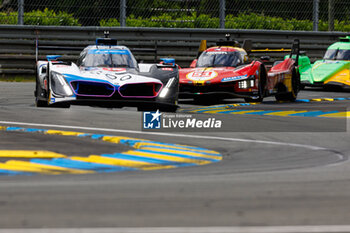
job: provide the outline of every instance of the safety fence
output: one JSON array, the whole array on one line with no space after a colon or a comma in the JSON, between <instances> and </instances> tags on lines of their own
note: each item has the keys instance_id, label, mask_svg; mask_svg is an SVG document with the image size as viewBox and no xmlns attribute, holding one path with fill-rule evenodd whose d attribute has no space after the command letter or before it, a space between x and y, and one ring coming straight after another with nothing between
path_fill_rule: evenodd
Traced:
<instances>
[{"instance_id":1,"label":"safety fence","mask_svg":"<svg viewBox=\"0 0 350 233\"><path fill-rule=\"evenodd\" d=\"M274 49L281 48L290 48L292 42L295 38L299 38L301 42L301 50L305 51L312 61L322 58L326 48L331 44L338 40L338 37L346 35L345 33L335 32L311 32L252 30L203 29L180 29L158 28L131 28L127 27L123 28L117 27L112 28L100 27L69 27L25 26L0 26L0 72L4 78L5 75L33 75L35 70L35 57L36 39L38 38L39 46L56 46L73 47L78 49L66 50L39 50L39 59L44 59L47 54L60 54L64 60L76 61L79 55L79 50L88 45L94 44L97 37L103 37L103 31L109 30L111 37L118 39L118 44L125 45L134 51L134 54L139 61L150 62L154 62L155 58L154 54L143 51L139 48L157 49L156 59L158 60L162 57L173 57L180 66L188 67L191 61L196 58L200 41L205 38L208 42L208 46L215 45L215 42L220 39L225 39L225 34L231 34L231 38L235 38L242 45L244 40L249 39L253 41L253 48L260 49L270 48ZM281 59L286 53L277 52L268 54L274 60ZM251 54L251 56L259 58L263 54Z\"/></svg>"},{"instance_id":2,"label":"safety fence","mask_svg":"<svg viewBox=\"0 0 350 233\"><path fill-rule=\"evenodd\" d=\"M215 28L248 29L295 30L346 31L350 32L350 1L346 0L231 0L111 0L62 0L58 1L46 0L3 0L0 6L0 24L49 25L74 26L111 26L189 28Z\"/></svg>"}]
</instances>

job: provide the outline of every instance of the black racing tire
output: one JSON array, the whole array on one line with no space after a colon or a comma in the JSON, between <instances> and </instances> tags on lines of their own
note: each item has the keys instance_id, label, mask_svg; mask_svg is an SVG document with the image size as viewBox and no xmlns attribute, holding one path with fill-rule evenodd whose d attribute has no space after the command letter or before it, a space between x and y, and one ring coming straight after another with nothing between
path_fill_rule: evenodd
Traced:
<instances>
[{"instance_id":1,"label":"black racing tire","mask_svg":"<svg viewBox=\"0 0 350 233\"><path fill-rule=\"evenodd\" d=\"M48 105L47 101L39 100L37 96L35 99L35 106L38 107L48 107Z\"/></svg>"},{"instance_id":2,"label":"black racing tire","mask_svg":"<svg viewBox=\"0 0 350 233\"><path fill-rule=\"evenodd\" d=\"M48 107L49 105L48 106L48 101L43 100L39 99L40 94L43 92L42 88L40 87L40 83L39 85L37 80L36 83L36 89L34 93L35 97L35 106L38 107Z\"/></svg>"},{"instance_id":3,"label":"black racing tire","mask_svg":"<svg viewBox=\"0 0 350 233\"><path fill-rule=\"evenodd\" d=\"M43 90L40 86L40 85L37 80L36 83L36 89L34 93L35 97L35 106L38 107L46 107L63 108L70 108L70 104L68 103L57 103L50 105L49 106L47 98L46 100L39 99L39 97L43 91Z\"/></svg>"},{"instance_id":4,"label":"black racing tire","mask_svg":"<svg viewBox=\"0 0 350 233\"><path fill-rule=\"evenodd\" d=\"M298 73L296 72L295 67L292 72L292 88L291 92L285 93L276 94L275 97L277 101L283 101L294 102L297 98L298 93L300 89L300 77Z\"/></svg>"}]
</instances>

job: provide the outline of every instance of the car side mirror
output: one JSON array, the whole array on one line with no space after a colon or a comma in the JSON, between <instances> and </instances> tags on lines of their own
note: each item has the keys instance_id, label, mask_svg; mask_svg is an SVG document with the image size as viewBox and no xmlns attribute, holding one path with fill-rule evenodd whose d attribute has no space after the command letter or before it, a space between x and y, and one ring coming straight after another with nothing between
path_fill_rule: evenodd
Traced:
<instances>
[{"instance_id":1,"label":"car side mirror","mask_svg":"<svg viewBox=\"0 0 350 233\"><path fill-rule=\"evenodd\" d=\"M269 62L270 60L270 56L263 56L259 59L263 62Z\"/></svg>"},{"instance_id":2,"label":"car side mirror","mask_svg":"<svg viewBox=\"0 0 350 233\"><path fill-rule=\"evenodd\" d=\"M197 63L197 59L196 59L194 60L193 60L190 66L190 68L195 68Z\"/></svg>"}]
</instances>

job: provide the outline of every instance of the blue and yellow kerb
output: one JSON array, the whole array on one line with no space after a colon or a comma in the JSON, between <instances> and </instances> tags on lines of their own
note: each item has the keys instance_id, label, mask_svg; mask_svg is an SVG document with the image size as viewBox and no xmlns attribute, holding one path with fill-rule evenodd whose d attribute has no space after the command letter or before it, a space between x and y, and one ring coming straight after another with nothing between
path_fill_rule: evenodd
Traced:
<instances>
[{"instance_id":1,"label":"blue and yellow kerb","mask_svg":"<svg viewBox=\"0 0 350 233\"><path fill-rule=\"evenodd\" d=\"M195 113L218 114L246 115L253 115L276 116L283 116L306 117L315 117L338 118L350 118L350 111L331 111L309 110L290 110L286 111L282 110L265 110L243 109L238 109L234 107L247 106L251 106L256 105L261 103L239 103L235 104L231 104L210 106L189 109L184 109L180 112ZM316 102L328 102L335 101L350 100L350 98L320 98L316 99L300 99L295 101L298 102L309 103Z\"/></svg>"},{"instance_id":2,"label":"blue and yellow kerb","mask_svg":"<svg viewBox=\"0 0 350 233\"><path fill-rule=\"evenodd\" d=\"M39 133L49 135L53 135L72 136L90 138L94 140L100 140L112 143L123 144L131 147L131 150L119 153L95 155L89 155L88 157L70 156L48 151L6 150L0 150L0 158L9 158L4 162L0 163L0 175L19 175L48 174L52 175L59 174L83 174L105 172L115 172L139 170L152 170L201 165L222 161L222 155L215 151L197 147L159 142L141 139L127 137L106 135L102 134L95 134L67 131L26 128L16 127L0 126L0 130L5 131L11 131L27 133ZM29 159L28 161L16 160L21 158Z\"/></svg>"}]
</instances>

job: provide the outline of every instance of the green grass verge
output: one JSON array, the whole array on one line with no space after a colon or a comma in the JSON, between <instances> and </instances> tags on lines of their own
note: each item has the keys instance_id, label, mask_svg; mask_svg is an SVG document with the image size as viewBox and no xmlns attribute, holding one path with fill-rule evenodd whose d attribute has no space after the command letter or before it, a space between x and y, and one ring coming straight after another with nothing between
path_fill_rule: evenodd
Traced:
<instances>
[{"instance_id":1,"label":"green grass verge","mask_svg":"<svg viewBox=\"0 0 350 233\"><path fill-rule=\"evenodd\" d=\"M0 81L7 82L35 82L35 76L7 76L3 77L0 77Z\"/></svg>"}]
</instances>

